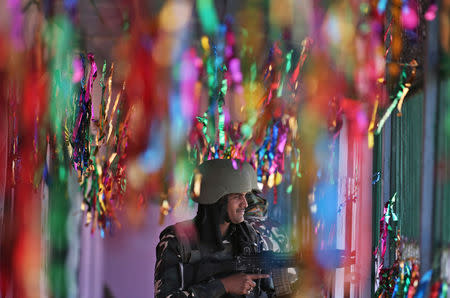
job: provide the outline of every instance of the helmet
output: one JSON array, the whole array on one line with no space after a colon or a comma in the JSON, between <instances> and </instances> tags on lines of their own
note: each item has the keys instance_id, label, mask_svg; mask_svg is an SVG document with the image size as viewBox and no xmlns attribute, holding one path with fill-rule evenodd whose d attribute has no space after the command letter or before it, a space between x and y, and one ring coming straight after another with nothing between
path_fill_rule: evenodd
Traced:
<instances>
[{"instance_id":1,"label":"helmet","mask_svg":"<svg viewBox=\"0 0 450 298\"><path fill-rule=\"evenodd\" d=\"M257 183L257 179L256 172L249 163L228 159L213 159L204 162L196 168L192 177L190 185L190 191L192 200L200 204L208 205L213 204L225 195L233 193L260 192Z\"/></svg>"}]
</instances>

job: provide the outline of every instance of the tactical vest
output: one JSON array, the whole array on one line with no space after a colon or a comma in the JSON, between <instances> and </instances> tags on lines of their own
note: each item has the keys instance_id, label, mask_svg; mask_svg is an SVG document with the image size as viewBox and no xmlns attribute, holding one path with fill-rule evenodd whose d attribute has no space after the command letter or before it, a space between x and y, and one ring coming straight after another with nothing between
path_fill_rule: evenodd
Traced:
<instances>
[{"instance_id":1,"label":"tactical vest","mask_svg":"<svg viewBox=\"0 0 450 298\"><path fill-rule=\"evenodd\" d=\"M184 270L192 270L192 265L200 261L203 257L198 247L198 242L192 240L192 235L188 231L192 231L194 223L190 220L178 223L173 226L178 242L178 251L180 255L181 261L179 264L179 273L181 277L181 281L180 290L183 290L190 285L190 281L184 279ZM263 245L262 237L258 237L258 232L248 223L245 221L235 228L243 230L235 231L235 233L241 233L240 238L247 238L246 241L241 241L238 245L240 246L239 249L243 255L248 255L262 251ZM225 258L230 256L230 251L229 251L226 246L224 250L213 254L220 259L221 254ZM228 247L229 249L233 244L228 242ZM264 295L260 297L270 297L273 295ZM247 297L254 297L252 292L252 295L244 295ZM228 294L227 297L239 297ZM273 289L273 283L268 286ZM258 283L258 289L260 286L259 281Z\"/></svg>"},{"instance_id":2,"label":"tactical vest","mask_svg":"<svg viewBox=\"0 0 450 298\"><path fill-rule=\"evenodd\" d=\"M193 241L190 236L186 231L187 229L191 229L194 224L191 219L187 221L179 222L174 225L175 232L178 242L178 250L180 254L181 259L183 264L192 264L200 261L202 257L200 251L197 246L194 250L192 247ZM241 243L240 249L243 254L247 255L258 252L262 250L262 242L258 236L256 230L248 223L244 221L244 222L240 224L243 229L245 234L250 237L250 243L245 244Z\"/></svg>"}]
</instances>

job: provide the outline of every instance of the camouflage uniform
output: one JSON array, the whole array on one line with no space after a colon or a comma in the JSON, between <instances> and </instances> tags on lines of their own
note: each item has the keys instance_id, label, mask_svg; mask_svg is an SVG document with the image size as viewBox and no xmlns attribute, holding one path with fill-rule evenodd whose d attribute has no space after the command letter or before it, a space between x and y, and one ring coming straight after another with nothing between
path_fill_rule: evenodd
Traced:
<instances>
[{"instance_id":1,"label":"camouflage uniform","mask_svg":"<svg viewBox=\"0 0 450 298\"><path fill-rule=\"evenodd\" d=\"M290 251L289 246L288 238L285 232L280 228L278 223L271 220L267 218L268 204L266 200L258 194L253 193L246 197L248 204L245 213L245 218L248 223L259 233L260 233L267 249L274 252L286 252Z\"/></svg>"},{"instance_id":2,"label":"camouflage uniform","mask_svg":"<svg viewBox=\"0 0 450 298\"><path fill-rule=\"evenodd\" d=\"M289 252L290 250L288 238L285 232L279 226L279 224L267 218L267 212L268 204L266 200L257 194L253 193L254 194L247 197L248 206L246 210L245 217L246 221L260 234L264 244L265 250L269 250L275 252ZM281 268L274 268L272 271L272 277L275 284L275 293L277 297L280 296L290 295L292 292L291 283L297 279L296 269L291 274L287 269Z\"/></svg>"},{"instance_id":3,"label":"camouflage uniform","mask_svg":"<svg viewBox=\"0 0 450 298\"><path fill-rule=\"evenodd\" d=\"M191 264L186 260L184 244L182 245L183 232L173 226L169 226L160 234L160 241L156 249L157 259L155 271L155 297L203 297L207 298L220 297L256 297L254 293L247 295L235 295L227 294L221 281L212 276L208 280L198 283L193 283L192 280L182 280L180 272L181 265L182 265L185 277L194 277L197 271L196 264ZM248 224L248 223L244 222L237 225L232 224L227 234L223 240L224 250L219 252L212 252L224 258L229 258L237 254L244 254L255 253L262 249L263 241L257 232ZM199 253L199 244L191 240L189 244L191 250L190 254ZM259 297L268 297L264 292ZM271 280L265 280L266 284L270 284Z\"/></svg>"}]
</instances>

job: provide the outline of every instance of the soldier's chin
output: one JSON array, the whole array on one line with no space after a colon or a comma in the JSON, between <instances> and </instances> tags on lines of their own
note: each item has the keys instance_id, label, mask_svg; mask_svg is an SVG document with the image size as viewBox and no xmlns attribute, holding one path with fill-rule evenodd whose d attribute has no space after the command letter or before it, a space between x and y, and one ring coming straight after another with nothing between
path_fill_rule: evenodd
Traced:
<instances>
[{"instance_id":1,"label":"soldier's chin","mask_svg":"<svg viewBox=\"0 0 450 298\"><path fill-rule=\"evenodd\" d=\"M236 216L234 219L233 217L232 221L235 225L236 224L242 223L244 220L244 216L238 215L240 216Z\"/></svg>"}]
</instances>

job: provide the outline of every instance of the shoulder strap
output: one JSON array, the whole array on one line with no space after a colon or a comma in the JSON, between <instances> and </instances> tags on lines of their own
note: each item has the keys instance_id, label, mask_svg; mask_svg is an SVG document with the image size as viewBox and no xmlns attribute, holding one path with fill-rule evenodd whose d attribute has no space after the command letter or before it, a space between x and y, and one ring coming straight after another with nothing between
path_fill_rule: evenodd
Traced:
<instances>
[{"instance_id":1,"label":"shoulder strap","mask_svg":"<svg viewBox=\"0 0 450 298\"><path fill-rule=\"evenodd\" d=\"M185 230L185 226L186 222L175 223L175 230L178 241L180 256L181 254L182 263L188 263L190 259L191 255L191 247L189 238Z\"/></svg>"},{"instance_id":2,"label":"shoulder strap","mask_svg":"<svg viewBox=\"0 0 450 298\"><path fill-rule=\"evenodd\" d=\"M195 241L196 236L193 232L195 228L194 224L191 220L175 223L175 231L178 241L178 246L180 254L182 261L182 263L186 264L191 263L195 263L201 259L200 252L198 249L192 250L192 241Z\"/></svg>"}]
</instances>

